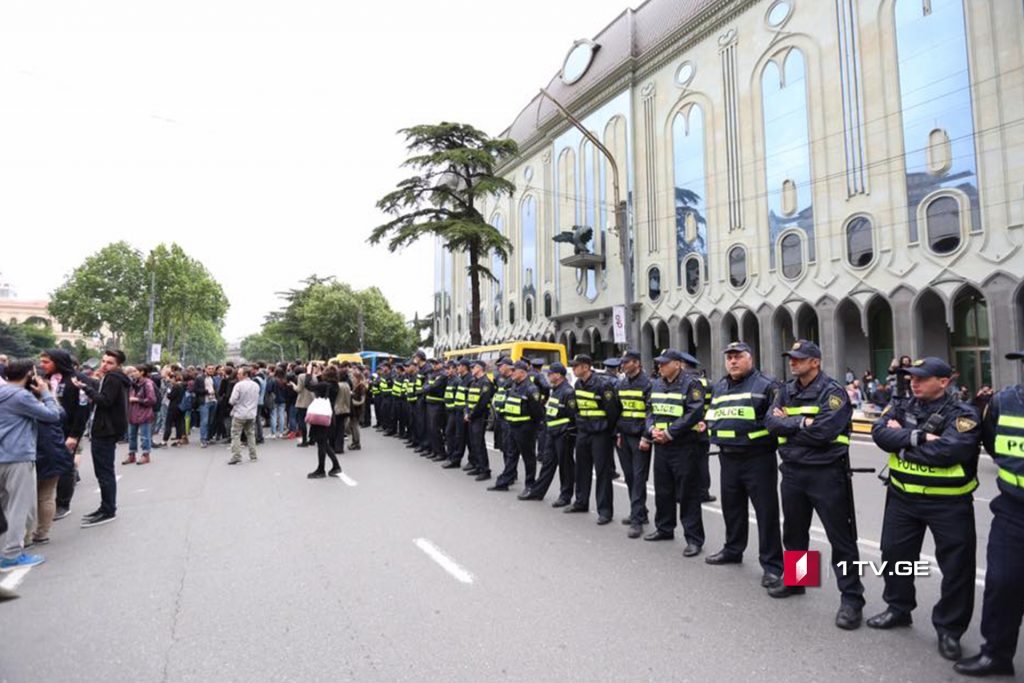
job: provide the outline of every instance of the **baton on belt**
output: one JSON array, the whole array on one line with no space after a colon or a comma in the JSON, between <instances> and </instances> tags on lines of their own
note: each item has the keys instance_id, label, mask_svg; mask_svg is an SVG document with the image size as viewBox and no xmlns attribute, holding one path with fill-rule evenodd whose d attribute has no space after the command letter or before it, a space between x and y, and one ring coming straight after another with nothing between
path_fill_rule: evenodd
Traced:
<instances>
[{"instance_id":1,"label":"baton on belt","mask_svg":"<svg viewBox=\"0 0 1024 683\"><path fill-rule=\"evenodd\" d=\"M856 514L854 500L853 484L852 483L854 474L861 473L876 473L875 468L853 468L850 463L849 455L847 454L843 459L846 470L846 487L849 504L849 520L850 528L855 541L858 537Z\"/></svg>"}]
</instances>

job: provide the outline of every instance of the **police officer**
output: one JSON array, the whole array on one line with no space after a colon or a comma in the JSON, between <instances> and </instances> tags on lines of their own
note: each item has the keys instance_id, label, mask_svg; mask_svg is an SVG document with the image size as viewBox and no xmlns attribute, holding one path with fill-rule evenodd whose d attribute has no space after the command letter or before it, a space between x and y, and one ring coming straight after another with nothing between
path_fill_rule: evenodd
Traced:
<instances>
[{"instance_id":1,"label":"police officer","mask_svg":"<svg viewBox=\"0 0 1024 683\"><path fill-rule=\"evenodd\" d=\"M726 531L726 541L722 550L707 557L705 562L714 565L740 563L748 541L748 499L755 509L759 541L759 560L763 573L761 583L764 588L778 587L783 581L783 556L779 514L776 450L776 440L765 427L765 417L772 407L779 384L755 368L750 346L742 342L732 342L724 350L727 375L712 387L711 409L704 414L709 438L719 449L721 503Z\"/></svg>"},{"instance_id":2,"label":"police officer","mask_svg":"<svg viewBox=\"0 0 1024 683\"><path fill-rule=\"evenodd\" d=\"M651 452L650 443L643 439L646 426L646 406L650 395L651 381L642 371L641 356L637 350L627 350L620 361L623 373L617 384L616 395L622 409L616 428L616 445L630 499L630 514L621 521L630 527L627 537L635 539L643 534L642 526L648 523L647 484L650 470Z\"/></svg>"},{"instance_id":3,"label":"police officer","mask_svg":"<svg viewBox=\"0 0 1024 683\"><path fill-rule=\"evenodd\" d=\"M889 476L881 540L882 560L889 565L918 561L926 529L932 532L942 578L940 598L932 611L932 622L938 634L938 649L942 657L955 661L961 658L960 636L966 631L973 613L976 569L976 535L972 491L978 486L977 471L981 433L977 410L947 392L954 371L944 360L929 356L897 371L909 375L912 397L901 411L885 409L872 427L872 436L876 444L889 454ZM911 612L916 607L914 577L903 572L886 573L883 596L888 609L866 621L870 628L886 629L912 624Z\"/></svg>"},{"instance_id":4,"label":"police officer","mask_svg":"<svg viewBox=\"0 0 1024 683\"><path fill-rule=\"evenodd\" d=\"M495 386L487 376L486 365L483 361L477 360L472 362L472 379L466 390L466 404L464 411L470 463L472 467L466 474L475 475L475 481L484 481L492 478L489 463L489 456L485 439L487 420L495 390Z\"/></svg>"},{"instance_id":5,"label":"police officer","mask_svg":"<svg viewBox=\"0 0 1024 683\"><path fill-rule=\"evenodd\" d=\"M550 394L551 386L543 370L545 362L543 358L538 357L532 359L530 362L531 369L529 374L529 378L538 388L542 405L546 405L546 403ZM537 449L538 459L543 453L546 446L547 432L541 424L538 428L537 443Z\"/></svg>"},{"instance_id":6,"label":"police officer","mask_svg":"<svg viewBox=\"0 0 1024 683\"><path fill-rule=\"evenodd\" d=\"M525 473L524 492L528 492L535 482L536 468L536 446L537 430L543 421L544 409L538 388L529 378L530 364L521 360L513 363L512 382L508 388L505 399L503 413L509 432L503 472L488 490L493 491L507 491L509 486L517 477L519 458L523 460Z\"/></svg>"},{"instance_id":7,"label":"police officer","mask_svg":"<svg viewBox=\"0 0 1024 683\"><path fill-rule=\"evenodd\" d=\"M378 379L377 412L378 427L383 434L388 435L390 430L389 412L391 393L391 366L389 362L383 362L378 369Z\"/></svg>"},{"instance_id":8,"label":"police officer","mask_svg":"<svg viewBox=\"0 0 1024 683\"><path fill-rule=\"evenodd\" d=\"M430 459L434 461L447 461L444 441L445 419L445 393L448 381L448 377L442 366L442 361L433 357L429 362L431 367L423 391L426 413L426 434L430 447Z\"/></svg>"},{"instance_id":9,"label":"police officer","mask_svg":"<svg viewBox=\"0 0 1024 683\"><path fill-rule=\"evenodd\" d=\"M446 421L445 426L445 449L446 461L443 467L452 469L460 466L462 453L461 443L464 438L464 405L458 405L456 399L461 382L461 378L458 372L459 365L453 360L449 360L445 367L446 381L444 399ZM457 459L454 455L458 452Z\"/></svg>"},{"instance_id":10,"label":"police officer","mask_svg":"<svg viewBox=\"0 0 1024 683\"><path fill-rule=\"evenodd\" d=\"M507 395L508 389L512 382L511 376L513 363L508 357L502 357L497 362L494 380L494 395L492 401L494 433L494 448L502 454L503 462L506 457L509 437L508 426L503 414L505 399Z\"/></svg>"},{"instance_id":11,"label":"police officer","mask_svg":"<svg viewBox=\"0 0 1024 683\"><path fill-rule=\"evenodd\" d=\"M413 416L412 421L413 428L412 445L415 451L425 457L431 456L431 449L429 441L427 418L427 410L424 390L429 381L430 375L430 365L424 352L418 350L414 355L413 361L416 367L413 377L413 393L414 399L412 403Z\"/></svg>"},{"instance_id":12,"label":"police officer","mask_svg":"<svg viewBox=\"0 0 1024 683\"><path fill-rule=\"evenodd\" d=\"M407 375L405 362L398 362L395 367L394 376L392 384L392 394L395 431L394 436L403 440L407 438L408 433L407 410L407 404L405 398L406 377Z\"/></svg>"},{"instance_id":13,"label":"police officer","mask_svg":"<svg viewBox=\"0 0 1024 683\"><path fill-rule=\"evenodd\" d=\"M710 450L710 440L706 430L701 428L698 432L698 475L700 494L700 502L705 503L714 502L718 499L710 493L710 470L709 466ZM703 387L705 394L705 415L710 408L711 394L711 384L702 373L698 371L701 362L690 353L680 352L684 359L684 370L692 374Z\"/></svg>"},{"instance_id":14,"label":"police officer","mask_svg":"<svg viewBox=\"0 0 1024 683\"><path fill-rule=\"evenodd\" d=\"M647 541L673 540L677 514L681 520L687 545L682 553L686 558L700 554L705 538L701 512L698 456L700 452L699 433L704 415L704 389L695 376L684 371L684 355L675 349L667 349L654 360L659 366L660 377L652 383L647 409L645 439L654 444L655 520L656 530L644 537Z\"/></svg>"},{"instance_id":15,"label":"police officer","mask_svg":"<svg viewBox=\"0 0 1024 683\"><path fill-rule=\"evenodd\" d=\"M859 561L849 466L849 438L852 410L847 392L840 384L821 371L821 350L813 341L798 340L783 356L788 358L792 379L779 388L772 409L765 417L765 423L772 435L778 438L782 478L780 489L783 514L783 540L785 549L807 551L809 544L809 531L813 513L817 512L831 545L833 563L841 596L841 603L835 622L838 627L848 630L859 628L862 618L864 585L853 569ZM805 593L805 587L780 585L769 588L768 595L778 598Z\"/></svg>"},{"instance_id":16,"label":"police officer","mask_svg":"<svg viewBox=\"0 0 1024 683\"><path fill-rule=\"evenodd\" d=\"M593 362L590 356L579 353L571 363L577 381L575 387L577 441L576 439L575 503L565 508L564 513L588 512L592 480L592 476L596 473L596 489L595 496L598 514L598 525L611 523L613 516L612 471L613 460L614 430L621 408L615 397L615 381L608 376L595 373L592 368Z\"/></svg>"},{"instance_id":17,"label":"police officer","mask_svg":"<svg viewBox=\"0 0 1024 683\"><path fill-rule=\"evenodd\" d=\"M997 483L1000 493L990 504L993 517L988 537L987 564L982 610L981 633L984 639L980 653L957 663L953 668L959 673L972 676L1014 675L1013 660L1016 652L1021 622L1024 617L1024 554L1024 386L1017 385L1004 389L995 395L987 407L982 420L981 441L999 469ZM1008 360L1024 360L1024 350L1005 355Z\"/></svg>"},{"instance_id":18,"label":"police officer","mask_svg":"<svg viewBox=\"0 0 1024 683\"><path fill-rule=\"evenodd\" d=\"M547 436L544 449L540 454L541 470L533 486L518 497L522 500L543 500L553 480L556 470L559 474L560 484L559 496L551 506L557 508L569 505L572 497L575 473L574 449L575 445L575 417L576 407L573 388L566 378L567 368L558 361L548 367L548 381L551 388L546 404L546 414L544 426Z\"/></svg>"}]
</instances>

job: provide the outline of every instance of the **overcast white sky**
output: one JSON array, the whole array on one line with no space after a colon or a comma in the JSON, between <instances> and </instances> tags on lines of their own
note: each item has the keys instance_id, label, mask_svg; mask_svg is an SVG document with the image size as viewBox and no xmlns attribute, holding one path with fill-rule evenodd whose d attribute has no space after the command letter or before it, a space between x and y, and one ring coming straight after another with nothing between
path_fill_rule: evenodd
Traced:
<instances>
[{"instance_id":1,"label":"overcast white sky","mask_svg":"<svg viewBox=\"0 0 1024 683\"><path fill-rule=\"evenodd\" d=\"M230 342L258 329L266 312L280 305L273 295L310 274L334 275L358 288L376 284L406 317L432 308L432 251L426 242L396 256L364 242L371 228L383 221L373 204L401 178L405 150L395 131L406 125L452 120L470 123L495 136L508 126L523 106L558 70L573 39L593 36L628 5L630 0L520 0L515 3L442 1L344 3L336 1L192 0L164 3L139 0L60 2L5 0L0 6L0 276L13 284L20 298L45 298L85 256L121 238L144 250L175 240L220 280L232 305L223 334Z\"/></svg>"}]
</instances>

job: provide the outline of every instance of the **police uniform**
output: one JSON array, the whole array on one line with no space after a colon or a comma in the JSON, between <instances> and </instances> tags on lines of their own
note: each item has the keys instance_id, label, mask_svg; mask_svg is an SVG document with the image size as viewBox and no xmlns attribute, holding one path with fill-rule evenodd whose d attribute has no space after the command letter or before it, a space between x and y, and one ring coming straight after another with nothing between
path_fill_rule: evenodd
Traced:
<instances>
[{"instance_id":1,"label":"police uniform","mask_svg":"<svg viewBox=\"0 0 1024 683\"><path fill-rule=\"evenodd\" d=\"M993 517L988 537L987 562L980 633L984 639L979 655L959 661L955 667L958 672L975 675L1014 674L1013 660L1016 652L1021 623L1024 616L1024 556L1024 385L1004 388L992 398L982 419L981 436L983 444L998 468L997 485L1000 493L990 504ZM1024 350L1006 355L1009 360L1024 360Z\"/></svg>"},{"instance_id":2,"label":"police uniform","mask_svg":"<svg viewBox=\"0 0 1024 683\"><path fill-rule=\"evenodd\" d=\"M818 374L806 387L795 377L780 387L775 402L764 420L770 433L778 439L782 478L780 489L783 514L783 541L785 549L805 551L809 546L809 532L813 514L817 513L831 544L833 568L841 595L841 605L836 624L848 629L860 626L864 587L854 568L859 560L849 468L849 450L852 409L846 389L820 370ZM799 340L783 356L801 359L822 357L820 348L811 341ZM781 586L768 589L771 597L785 597L806 592L802 587ZM775 417L776 407L785 413L785 417ZM843 561L848 571L842 572L837 565Z\"/></svg>"},{"instance_id":3,"label":"police uniform","mask_svg":"<svg viewBox=\"0 0 1024 683\"><path fill-rule=\"evenodd\" d=\"M424 394L426 413L426 429L431 458L436 461L447 460L444 443L444 432L446 424L445 393L447 386L448 378L444 370L439 367L430 371L429 382L424 389ZM431 361L433 365L438 361Z\"/></svg>"},{"instance_id":4,"label":"police uniform","mask_svg":"<svg viewBox=\"0 0 1024 683\"><path fill-rule=\"evenodd\" d=\"M570 504L572 498L575 479L575 414L576 408L574 390L567 380L552 388L546 402L545 415L543 430L547 436L544 449L540 453L541 468L535 483L529 490L529 495L520 496L524 499L543 500L553 480L556 470L559 474L560 486L558 497L552 507L563 507ZM556 362L550 366L549 373L567 374L565 366Z\"/></svg>"},{"instance_id":5,"label":"police uniform","mask_svg":"<svg viewBox=\"0 0 1024 683\"><path fill-rule=\"evenodd\" d=\"M540 393L540 397L543 405L546 405L551 389L551 387L543 370L544 360L541 358L536 358L530 361L531 369L528 376L538 389ZM543 453L546 447L547 432L542 425L538 427L537 444L538 461Z\"/></svg>"},{"instance_id":6,"label":"police uniform","mask_svg":"<svg viewBox=\"0 0 1024 683\"><path fill-rule=\"evenodd\" d=\"M536 470L536 451L537 429L543 419L543 406L538 388L528 375L520 381L512 381L507 391L504 404L503 414L509 430L503 471L496 480L491 490L507 490L508 486L517 478L519 458L522 458L524 466L524 491L528 492L535 482ZM529 371L529 365L521 360L514 365L515 370Z\"/></svg>"},{"instance_id":7,"label":"police uniform","mask_svg":"<svg viewBox=\"0 0 1024 683\"><path fill-rule=\"evenodd\" d=\"M622 521L633 527L638 527L648 523L647 490L651 459L651 451L649 447L645 450L640 448L646 425L646 409L651 387L651 380L639 369L634 376L624 375L617 381L616 394L621 410L616 429L618 435L617 450L629 493L630 503L630 515ZM642 360L638 351L627 351L623 359Z\"/></svg>"},{"instance_id":8,"label":"police uniform","mask_svg":"<svg viewBox=\"0 0 1024 683\"><path fill-rule=\"evenodd\" d=\"M386 419L386 430L385 435L399 437L399 425L400 413L398 403L398 399L401 389L402 374L400 365L396 365L391 371L387 379L387 391L383 394L384 401L383 405Z\"/></svg>"},{"instance_id":9,"label":"police uniform","mask_svg":"<svg viewBox=\"0 0 1024 683\"><path fill-rule=\"evenodd\" d=\"M709 440L719 449L721 503L727 538L722 550L706 559L708 564L724 564L740 561L748 543L749 522L748 501L753 505L756 517L759 546L759 561L763 572L762 585L766 587L777 585L783 575L782 542L779 519L778 481L775 439L765 426L765 417L771 409L779 384L755 368L746 375L734 380L727 374L712 387L711 408L704 414ZM750 347L741 341L727 345L724 353L751 353Z\"/></svg>"},{"instance_id":10,"label":"police uniform","mask_svg":"<svg viewBox=\"0 0 1024 683\"><path fill-rule=\"evenodd\" d=\"M472 378L466 390L466 405L464 409L464 419L468 425L467 436L470 463L473 467L467 474L476 475L476 481L488 480L491 476L489 461L489 456L485 439L487 417L491 407L492 398L495 393L495 386L485 373L478 378ZM473 364L485 369L484 364L480 361Z\"/></svg>"},{"instance_id":11,"label":"police uniform","mask_svg":"<svg viewBox=\"0 0 1024 683\"><path fill-rule=\"evenodd\" d=\"M586 379L578 378L575 388L577 438L575 480L576 499L574 504L566 508L565 512L584 512L588 510L592 483L592 476L596 475L596 488L595 495L599 524L611 523L613 513L612 477L614 430L621 408L615 397L615 379L592 371ZM571 364L592 366L592 359L585 355L577 355Z\"/></svg>"},{"instance_id":12,"label":"police uniform","mask_svg":"<svg viewBox=\"0 0 1024 683\"><path fill-rule=\"evenodd\" d=\"M932 622L940 638L940 652L947 658L960 659L959 639L968 627L973 612L976 570L976 534L972 491L978 486L977 469L981 433L980 419L974 407L961 401L955 396L945 393L935 401L911 398L900 410L885 409L872 428L872 438L888 455L888 484L881 540L882 560L892 566L898 562L918 561L926 530L932 533L942 579L940 598L932 611ZM895 573L886 573L883 597L888 606L886 611L868 620L870 627L885 628L911 623L910 614L916 606L914 577ZM940 359L929 356L898 372L919 377L952 377L952 367ZM891 419L900 422L901 428L891 428L886 425Z\"/></svg>"},{"instance_id":13,"label":"police uniform","mask_svg":"<svg viewBox=\"0 0 1024 683\"><path fill-rule=\"evenodd\" d=\"M504 418L503 409L509 386L512 381L510 376L503 376L501 372L502 366L512 366L512 361L505 356L497 362L493 381L494 385L494 393L492 404L494 418L493 422L494 436L494 448L502 454L503 461L507 452L508 426Z\"/></svg>"},{"instance_id":14,"label":"police uniform","mask_svg":"<svg viewBox=\"0 0 1024 683\"><path fill-rule=\"evenodd\" d=\"M653 382L648 400L645 437L654 442L653 429L664 430L670 438L667 443L654 443L655 531L647 536L645 540L665 540L673 538L678 514L687 544L684 554L689 557L698 554L705 541L705 536L701 512L698 460L699 452L699 431L704 415L704 389L695 375L682 371L670 381L661 376ZM660 364L676 361L684 362L684 356L675 350L669 349L654 360Z\"/></svg>"},{"instance_id":15,"label":"police uniform","mask_svg":"<svg viewBox=\"0 0 1024 683\"><path fill-rule=\"evenodd\" d=\"M465 433L464 411L465 405L464 394L461 390L462 378L458 373L462 363L448 362L451 372L448 376L444 395L446 416L445 443L448 464L460 464L464 449Z\"/></svg>"}]
</instances>

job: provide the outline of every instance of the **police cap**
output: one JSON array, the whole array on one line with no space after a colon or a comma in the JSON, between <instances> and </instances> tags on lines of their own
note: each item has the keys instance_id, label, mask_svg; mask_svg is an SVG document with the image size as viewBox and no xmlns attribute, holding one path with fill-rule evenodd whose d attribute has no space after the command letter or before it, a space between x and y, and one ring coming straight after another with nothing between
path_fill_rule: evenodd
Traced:
<instances>
[{"instance_id":1,"label":"police cap","mask_svg":"<svg viewBox=\"0 0 1024 683\"><path fill-rule=\"evenodd\" d=\"M952 376L953 372L951 366L940 358L934 357L925 357L925 358L914 361L910 367L900 368L896 372L919 377L929 377L948 378Z\"/></svg>"},{"instance_id":2,"label":"police cap","mask_svg":"<svg viewBox=\"0 0 1024 683\"><path fill-rule=\"evenodd\" d=\"M784 357L789 357L797 359L801 359L814 358L821 359L822 356L820 348L812 341L802 339L796 341L789 350L781 354Z\"/></svg>"}]
</instances>

